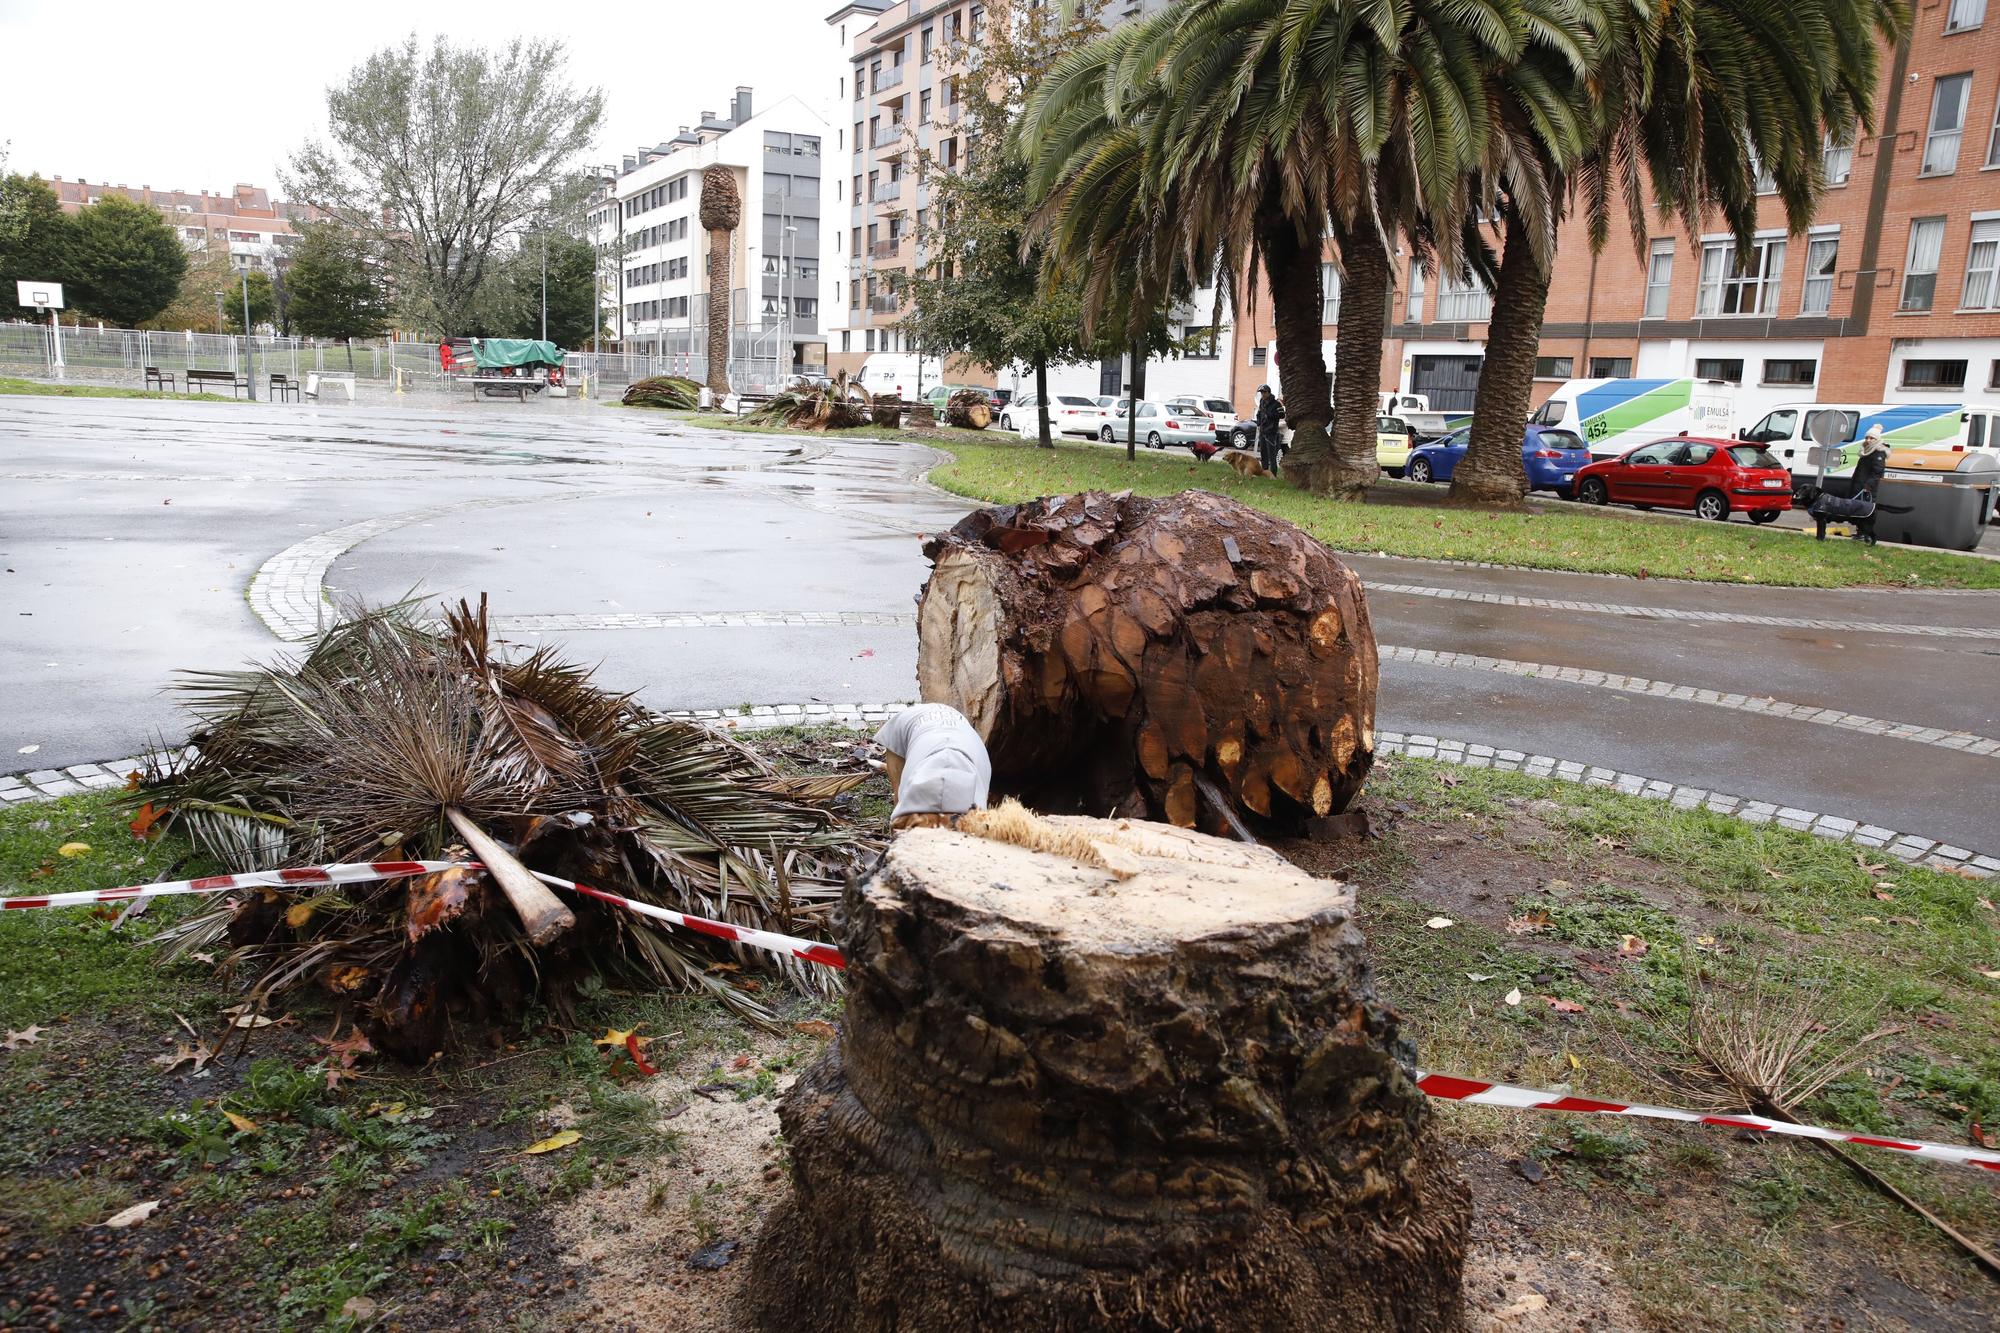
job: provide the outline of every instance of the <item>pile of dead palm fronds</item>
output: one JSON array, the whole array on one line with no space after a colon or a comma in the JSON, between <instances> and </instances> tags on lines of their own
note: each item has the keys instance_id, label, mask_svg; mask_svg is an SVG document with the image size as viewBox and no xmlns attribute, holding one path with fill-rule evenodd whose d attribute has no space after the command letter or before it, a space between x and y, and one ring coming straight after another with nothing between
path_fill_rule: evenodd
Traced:
<instances>
[{"instance_id":1,"label":"pile of dead palm fronds","mask_svg":"<svg viewBox=\"0 0 2000 1333\"><path fill-rule=\"evenodd\" d=\"M871 398L858 381L841 372L825 383L806 383L782 389L750 414L749 420L801 429L826 430L868 425L871 420Z\"/></svg>"},{"instance_id":2,"label":"pile of dead palm fronds","mask_svg":"<svg viewBox=\"0 0 2000 1333\"><path fill-rule=\"evenodd\" d=\"M561 1011L572 984L591 973L713 992L756 1017L765 1011L757 996L774 984L826 987L825 970L746 953L583 897L557 898L524 871L534 869L675 910L820 939L850 860L869 846L832 806L867 774L782 778L742 745L701 725L658 715L544 648L509 659L491 640L484 598L476 611L463 604L441 624L421 622L411 606L348 612L292 663L239 672L193 674L182 689L198 724L189 741L193 756L158 774L137 792L232 870L394 859L477 859L487 868L284 896L255 893L223 901L169 931L172 947L188 951L228 944L251 970L254 1000L313 982L362 1005L361 1022L378 1048L421 1059L444 1045L455 1023L507 1016L535 997Z\"/></svg>"},{"instance_id":3,"label":"pile of dead palm fronds","mask_svg":"<svg viewBox=\"0 0 2000 1333\"><path fill-rule=\"evenodd\" d=\"M700 386L692 379L679 376L653 376L636 381L629 385L621 400L626 406L642 406L682 410L694 410L697 406Z\"/></svg>"}]
</instances>

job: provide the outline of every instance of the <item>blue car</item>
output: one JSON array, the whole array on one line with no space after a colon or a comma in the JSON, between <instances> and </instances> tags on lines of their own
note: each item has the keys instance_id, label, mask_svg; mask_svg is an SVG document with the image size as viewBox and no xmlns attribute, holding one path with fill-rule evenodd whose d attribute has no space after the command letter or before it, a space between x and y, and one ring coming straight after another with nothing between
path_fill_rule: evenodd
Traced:
<instances>
[{"instance_id":1,"label":"blue car","mask_svg":"<svg viewBox=\"0 0 2000 1333\"><path fill-rule=\"evenodd\" d=\"M1576 471L1591 462L1590 452L1580 435L1565 429L1529 425L1524 429L1523 461L1531 489L1551 491L1563 498L1572 498ZM1468 426L1411 451L1404 473L1408 479L1419 482L1450 482L1457 464L1465 457L1470 430Z\"/></svg>"}]
</instances>

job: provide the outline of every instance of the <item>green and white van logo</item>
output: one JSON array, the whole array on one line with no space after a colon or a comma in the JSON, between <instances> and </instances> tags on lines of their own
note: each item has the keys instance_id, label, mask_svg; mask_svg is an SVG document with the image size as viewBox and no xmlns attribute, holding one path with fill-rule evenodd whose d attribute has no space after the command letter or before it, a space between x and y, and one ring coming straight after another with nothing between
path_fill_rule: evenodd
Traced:
<instances>
[{"instance_id":1,"label":"green and white van logo","mask_svg":"<svg viewBox=\"0 0 2000 1333\"><path fill-rule=\"evenodd\" d=\"M1692 397L1693 380L1683 378L1668 380L1633 379L1612 381L1578 394L1576 404L1580 433L1589 441L1600 441L1632 431L1642 430L1651 424L1687 411Z\"/></svg>"}]
</instances>

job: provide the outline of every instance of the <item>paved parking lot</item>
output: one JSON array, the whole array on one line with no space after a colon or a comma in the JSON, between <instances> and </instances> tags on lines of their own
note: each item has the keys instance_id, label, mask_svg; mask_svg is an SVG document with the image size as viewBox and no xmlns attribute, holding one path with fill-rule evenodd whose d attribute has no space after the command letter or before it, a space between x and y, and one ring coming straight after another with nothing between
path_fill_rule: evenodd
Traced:
<instances>
[{"instance_id":1,"label":"paved parking lot","mask_svg":"<svg viewBox=\"0 0 2000 1333\"><path fill-rule=\"evenodd\" d=\"M524 644L552 639L658 707L715 710L906 701L914 692L913 598L926 573L917 538L957 520L965 506L920 484L930 451L908 446L693 430L673 421L583 402L314 406L0 397L0 770L50 770L132 754L181 728L168 687L179 668L221 669L278 652L309 630L330 597L489 596L508 638ZM1993 808L2000 770L2000 595L1743 589L1357 557L1385 651L1379 725L1387 733L1445 738L1913 832L1982 851L2000 848Z\"/></svg>"}]
</instances>

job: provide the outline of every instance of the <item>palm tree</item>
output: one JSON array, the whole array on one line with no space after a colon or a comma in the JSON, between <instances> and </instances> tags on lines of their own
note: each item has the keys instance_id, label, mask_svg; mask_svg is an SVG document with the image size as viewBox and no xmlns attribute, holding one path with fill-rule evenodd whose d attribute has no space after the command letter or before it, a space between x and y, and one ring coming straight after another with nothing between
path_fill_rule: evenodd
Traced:
<instances>
[{"instance_id":1,"label":"palm tree","mask_svg":"<svg viewBox=\"0 0 2000 1333\"><path fill-rule=\"evenodd\" d=\"M701 225L707 233L709 245L707 268L707 385L717 396L729 393L728 364L731 347L731 264L732 236L742 217L741 196L731 167L713 163L702 172L699 209Z\"/></svg>"},{"instance_id":2,"label":"palm tree","mask_svg":"<svg viewBox=\"0 0 2000 1333\"><path fill-rule=\"evenodd\" d=\"M1614 208L1621 204L1639 253L1648 245L1648 203L1698 236L1706 213L1719 212L1742 252L1749 250L1757 222L1760 172L1774 183L1791 232L1804 231L1821 192L1823 143L1872 125L1881 42L1902 40L1910 20L1903 0L1685 0L1677 5L1631 6L1612 0L1596 0L1607 53L1596 72L1563 89L1565 102L1596 108L1588 152L1572 163L1554 162L1551 195L1559 202L1574 188L1582 203L1593 248L1606 243ZM1495 285L1495 304L1466 459L1455 470L1452 497L1481 502L1518 500L1527 488L1519 452L1551 270L1547 259L1534 254L1503 207L1504 236Z\"/></svg>"}]
</instances>

